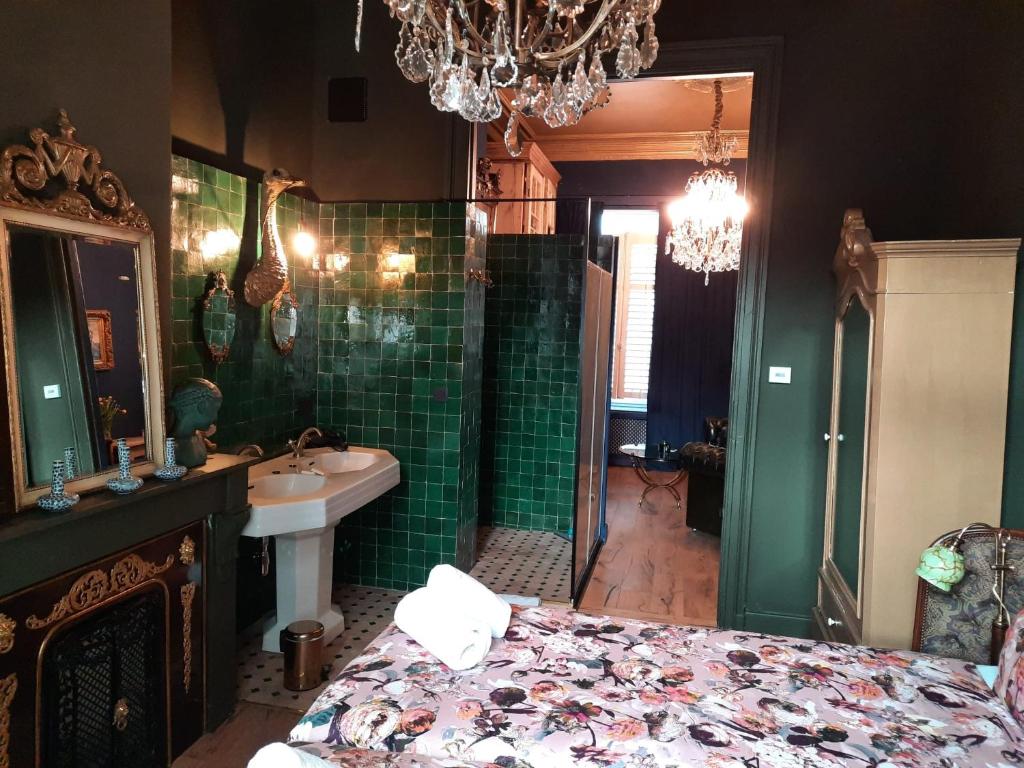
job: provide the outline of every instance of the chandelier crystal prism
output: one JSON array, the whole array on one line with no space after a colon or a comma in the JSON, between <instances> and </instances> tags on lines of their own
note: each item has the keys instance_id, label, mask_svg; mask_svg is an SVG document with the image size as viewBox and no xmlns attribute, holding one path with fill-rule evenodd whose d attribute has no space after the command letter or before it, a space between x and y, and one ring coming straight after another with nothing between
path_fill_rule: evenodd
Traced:
<instances>
[{"instance_id":1,"label":"chandelier crystal prism","mask_svg":"<svg viewBox=\"0 0 1024 768\"><path fill-rule=\"evenodd\" d=\"M606 104L610 95L602 57L614 58L616 76L629 80L654 64L659 46L653 18L662 0L384 0L392 15L402 23L394 58L404 76L412 82L427 82L432 103L441 111L455 112L471 122L491 122L504 113L499 91L509 89L509 117L505 132L506 148L514 157L520 153L518 129L522 116L539 118L554 128L574 125L587 113Z\"/></svg>"},{"instance_id":2,"label":"chandelier crystal prism","mask_svg":"<svg viewBox=\"0 0 1024 768\"><path fill-rule=\"evenodd\" d=\"M697 158L706 166L713 164L723 165L696 172L688 180L683 197L670 206L669 213L672 225L666 240L665 252L671 254L672 261L686 269L704 273L707 286L711 272L736 271L740 264L743 220L749 210L745 198L737 193L738 184L735 173L724 169L730 162L737 143L735 138L722 136L720 129L723 107L722 85L720 80L714 80L715 108L711 129L700 137L695 148Z\"/></svg>"}]
</instances>

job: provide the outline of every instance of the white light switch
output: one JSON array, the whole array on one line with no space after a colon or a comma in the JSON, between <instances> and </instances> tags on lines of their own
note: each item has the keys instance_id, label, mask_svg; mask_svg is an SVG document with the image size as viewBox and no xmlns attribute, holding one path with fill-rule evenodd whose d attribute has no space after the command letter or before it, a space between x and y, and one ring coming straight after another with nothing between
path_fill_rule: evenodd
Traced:
<instances>
[{"instance_id":1,"label":"white light switch","mask_svg":"<svg viewBox=\"0 0 1024 768\"><path fill-rule=\"evenodd\" d=\"M769 369L769 383L786 384L791 384L791 367L771 366Z\"/></svg>"},{"instance_id":2,"label":"white light switch","mask_svg":"<svg viewBox=\"0 0 1024 768\"><path fill-rule=\"evenodd\" d=\"M43 386L44 399L56 399L61 397L60 385L56 384Z\"/></svg>"}]
</instances>

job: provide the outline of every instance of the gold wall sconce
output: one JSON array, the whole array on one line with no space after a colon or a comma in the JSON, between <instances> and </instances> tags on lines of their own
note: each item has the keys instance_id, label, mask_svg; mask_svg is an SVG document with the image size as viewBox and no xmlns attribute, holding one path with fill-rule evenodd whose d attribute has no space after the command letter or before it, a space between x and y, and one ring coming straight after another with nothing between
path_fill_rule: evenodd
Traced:
<instances>
[{"instance_id":1,"label":"gold wall sconce","mask_svg":"<svg viewBox=\"0 0 1024 768\"><path fill-rule=\"evenodd\" d=\"M383 254L379 257L379 267L384 285L388 287L394 287L400 284L406 275L415 272L415 251L408 253L395 252Z\"/></svg>"}]
</instances>

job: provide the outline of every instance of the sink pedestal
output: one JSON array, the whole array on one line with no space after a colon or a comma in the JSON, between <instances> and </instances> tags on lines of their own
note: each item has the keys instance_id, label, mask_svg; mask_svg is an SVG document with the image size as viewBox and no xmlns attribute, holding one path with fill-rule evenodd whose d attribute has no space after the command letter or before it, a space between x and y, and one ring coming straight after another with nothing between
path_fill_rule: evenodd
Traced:
<instances>
[{"instance_id":1,"label":"sink pedestal","mask_svg":"<svg viewBox=\"0 0 1024 768\"><path fill-rule=\"evenodd\" d=\"M275 536L277 613L265 624L262 650L276 653L280 652L280 631L296 620L315 620L324 625L324 646L334 640L344 629L344 618L339 607L331 603L333 576L334 526L324 529L303 531Z\"/></svg>"}]
</instances>

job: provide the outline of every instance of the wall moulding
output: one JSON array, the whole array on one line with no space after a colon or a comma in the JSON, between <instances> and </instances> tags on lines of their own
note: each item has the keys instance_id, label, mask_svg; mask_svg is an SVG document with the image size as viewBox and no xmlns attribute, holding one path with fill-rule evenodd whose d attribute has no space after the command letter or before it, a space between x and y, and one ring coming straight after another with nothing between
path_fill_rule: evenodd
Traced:
<instances>
[{"instance_id":1,"label":"wall moulding","mask_svg":"<svg viewBox=\"0 0 1024 768\"><path fill-rule=\"evenodd\" d=\"M695 149L698 140L705 131L686 131L668 133L654 132L574 134L561 132L534 137L551 162L575 161L652 160L674 159L697 160ZM734 158L747 158L749 132L745 130L722 130L721 135L726 139L735 138L737 142L736 150L732 153Z\"/></svg>"}]
</instances>

